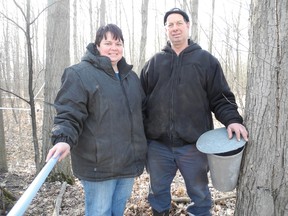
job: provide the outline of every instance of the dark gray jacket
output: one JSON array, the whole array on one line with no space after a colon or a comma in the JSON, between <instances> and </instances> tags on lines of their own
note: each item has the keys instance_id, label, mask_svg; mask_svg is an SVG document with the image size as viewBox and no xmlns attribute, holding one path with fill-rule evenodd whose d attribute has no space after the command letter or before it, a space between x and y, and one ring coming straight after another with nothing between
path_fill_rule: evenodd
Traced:
<instances>
[{"instance_id":1,"label":"dark gray jacket","mask_svg":"<svg viewBox=\"0 0 288 216\"><path fill-rule=\"evenodd\" d=\"M152 139L171 143L175 146L179 146L187 144L195 144L200 135L209 130L213 129L212 112L215 114L216 118L226 126L232 123L242 123L242 118L237 111L237 106L235 102L235 98L227 83L218 60L195 43L189 40L189 46L181 52L178 57L169 44L163 50L152 57L145 65L141 73L140 79L144 90L147 96L146 100L146 104L144 125L147 139Z\"/></svg>"},{"instance_id":2,"label":"dark gray jacket","mask_svg":"<svg viewBox=\"0 0 288 216\"><path fill-rule=\"evenodd\" d=\"M121 78L121 81L115 77L115 74L110 61L107 57L99 56L99 52L95 51L94 44L87 45L87 51L80 63L65 69L62 79L62 84L55 101L55 106L57 114L54 120L54 126L52 130L52 140L53 144L62 141L69 143L72 149L71 152L72 164L74 175L80 179L95 181L99 181L117 178L132 177L139 176L143 171L145 161L147 144L144 133L142 114L142 101L144 94L138 77L132 70L132 66L127 64L124 58L118 62L118 67Z\"/></svg>"}]
</instances>

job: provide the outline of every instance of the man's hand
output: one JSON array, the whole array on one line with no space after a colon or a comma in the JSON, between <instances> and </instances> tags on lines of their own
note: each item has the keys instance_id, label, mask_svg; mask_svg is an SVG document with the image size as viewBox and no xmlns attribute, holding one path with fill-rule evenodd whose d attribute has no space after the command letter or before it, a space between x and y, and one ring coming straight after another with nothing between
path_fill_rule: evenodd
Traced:
<instances>
[{"instance_id":1,"label":"man's hand","mask_svg":"<svg viewBox=\"0 0 288 216\"><path fill-rule=\"evenodd\" d=\"M59 155L60 155L59 159L58 160L59 162L65 158L70 152L70 145L68 143L62 142L58 142L60 143L55 144L49 151L46 158L46 161L47 163L52 156L55 158Z\"/></svg>"},{"instance_id":2,"label":"man's hand","mask_svg":"<svg viewBox=\"0 0 288 216\"><path fill-rule=\"evenodd\" d=\"M235 133L236 137L237 140L240 141L241 135L246 142L248 141L248 132L245 127L241 124L237 123L233 123L229 125L228 124L227 130L229 139L232 139L233 135L233 131Z\"/></svg>"}]
</instances>

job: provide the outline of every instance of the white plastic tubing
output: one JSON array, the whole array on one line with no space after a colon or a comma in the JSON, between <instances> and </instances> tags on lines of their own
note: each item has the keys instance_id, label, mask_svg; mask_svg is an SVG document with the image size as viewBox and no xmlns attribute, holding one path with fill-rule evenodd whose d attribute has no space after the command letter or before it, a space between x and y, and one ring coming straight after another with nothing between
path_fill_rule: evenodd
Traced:
<instances>
[{"instance_id":1,"label":"white plastic tubing","mask_svg":"<svg viewBox=\"0 0 288 216\"><path fill-rule=\"evenodd\" d=\"M30 204L32 200L35 196L47 177L57 162L59 156L55 157L51 157L51 158L42 169L40 172L33 181L20 198L10 211L7 216L22 216L25 212Z\"/></svg>"}]
</instances>

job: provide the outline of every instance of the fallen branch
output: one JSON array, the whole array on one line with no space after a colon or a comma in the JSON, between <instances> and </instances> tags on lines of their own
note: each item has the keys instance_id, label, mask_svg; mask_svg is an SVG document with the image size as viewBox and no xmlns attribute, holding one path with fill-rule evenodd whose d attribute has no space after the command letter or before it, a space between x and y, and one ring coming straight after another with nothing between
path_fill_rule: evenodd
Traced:
<instances>
[{"instance_id":1,"label":"fallen branch","mask_svg":"<svg viewBox=\"0 0 288 216\"><path fill-rule=\"evenodd\" d=\"M6 215L5 213L13 207L14 203L17 199L12 193L13 192L8 191L8 190L1 186L0 187L0 215Z\"/></svg>"},{"instance_id":2,"label":"fallen branch","mask_svg":"<svg viewBox=\"0 0 288 216\"><path fill-rule=\"evenodd\" d=\"M172 197L172 201L176 202L177 203L187 203L191 202L191 199L188 197ZM236 195L229 195L231 196L227 196L215 199L214 202L215 203L221 202L222 201L228 199L236 198Z\"/></svg>"},{"instance_id":3,"label":"fallen branch","mask_svg":"<svg viewBox=\"0 0 288 216\"><path fill-rule=\"evenodd\" d=\"M217 203L224 200L229 199L236 198L236 195L230 195L232 196L227 196L219 198L214 200L214 203Z\"/></svg>"},{"instance_id":4,"label":"fallen branch","mask_svg":"<svg viewBox=\"0 0 288 216\"><path fill-rule=\"evenodd\" d=\"M6 199L6 200L15 201L17 200L17 196L16 198L11 192L4 188L5 187L0 186L0 192L1 198L3 195L3 200Z\"/></svg>"},{"instance_id":5,"label":"fallen branch","mask_svg":"<svg viewBox=\"0 0 288 216\"><path fill-rule=\"evenodd\" d=\"M62 201L63 195L66 189L67 183L68 182L64 182L62 185L60 192L56 199L55 203L55 207L53 212L53 216L59 216L60 209Z\"/></svg>"},{"instance_id":6,"label":"fallen branch","mask_svg":"<svg viewBox=\"0 0 288 216\"><path fill-rule=\"evenodd\" d=\"M188 197L172 197L172 201L179 203L179 202L184 203L190 203L191 201L192 200Z\"/></svg>"}]
</instances>

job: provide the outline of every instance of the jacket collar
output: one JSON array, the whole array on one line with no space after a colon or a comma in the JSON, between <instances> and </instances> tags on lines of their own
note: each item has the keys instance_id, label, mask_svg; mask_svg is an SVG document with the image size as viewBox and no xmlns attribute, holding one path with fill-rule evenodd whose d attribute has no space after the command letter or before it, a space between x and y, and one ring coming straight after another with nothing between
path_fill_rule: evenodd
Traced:
<instances>
[{"instance_id":1,"label":"jacket collar","mask_svg":"<svg viewBox=\"0 0 288 216\"><path fill-rule=\"evenodd\" d=\"M111 62L109 58L105 56L101 56L99 52L96 48L94 43L90 43L86 48L87 48L86 52L82 58L81 60L83 61L87 61L94 65L96 67L102 70L109 75L114 77L115 75ZM128 64L123 56L120 61L117 64L119 71L121 77L126 77L130 70L131 71L133 67L133 66Z\"/></svg>"},{"instance_id":2,"label":"jacket collar","mask_svg":"<svg viewBox=\"0 0 288 216\"><path fill-rule=\"evenodd\" d=\"M187 47L180 53L187 53L192 52L198 49L202 49L201 48L198 44L194 42L190 39L188 39L188 47ZM166 45L162 50L162 51L170 53L175 53L173 49L172 50L171 45L170 40L169 42L168 40Z\"/></svg>"}]
</instances>

